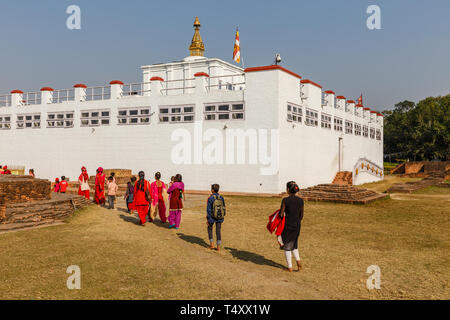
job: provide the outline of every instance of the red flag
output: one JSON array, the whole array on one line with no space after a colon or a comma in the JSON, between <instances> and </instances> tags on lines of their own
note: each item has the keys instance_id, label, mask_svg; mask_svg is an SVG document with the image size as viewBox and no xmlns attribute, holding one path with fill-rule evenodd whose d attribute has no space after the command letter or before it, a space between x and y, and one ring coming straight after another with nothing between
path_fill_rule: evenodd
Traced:
<instances>
[{"instance_id":1,"label":"red flag","mask_svg":"<svg viewBox=\"0 0 450 320\"><path fill-rule=\"evenodd\" d=\"M362 93L359 98L357 100L357 105L361 105L362 107L363 103Z\"/></svg>"}]
</instances>

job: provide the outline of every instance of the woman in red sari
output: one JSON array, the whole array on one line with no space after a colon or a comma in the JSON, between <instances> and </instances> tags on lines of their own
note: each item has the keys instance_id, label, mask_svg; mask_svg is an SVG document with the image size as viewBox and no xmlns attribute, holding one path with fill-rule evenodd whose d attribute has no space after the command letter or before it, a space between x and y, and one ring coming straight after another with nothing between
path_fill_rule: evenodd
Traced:
<instances>
[{"instance_id":1,"label":"woman in red sari","mask_svg":"<svg viewBox=\"0 0 450 320\"><path fill-rule=\"evenodd\" d=\"M90 190L88 182L89 178L86 168L83 166L81 169L82 173L80 175L78 180L79 184L78 194L83 196L87 199L90 199Z\"/></svg>"},{"instance_id":2,"label":"woman in red sari","mask_svg":"<svg viewBox=\"0 0 450 320\"><path fill-rule=\"evenodd\" d=\"M95 203L99 205L103 205L105 202L105 196L104 192L105 188L105 182L106 176L103 172L103 167L98 167L97 172L95 180Z\"/></svg>"},{"instance_id":3,"label":"woman in red sari","mask_svg":"<svg viewBox=\"0 0 450 320\"><path fill-rule=\"evenodd\" d=\"M140 219L139 224L143 226L146 222L146 217L148 213L151 200L150 189L150 184L145 178L145 173L141 170L138 175L139 179L135 184L133 205L134 205L138 213Z\"/></svg>"}]
</instances>

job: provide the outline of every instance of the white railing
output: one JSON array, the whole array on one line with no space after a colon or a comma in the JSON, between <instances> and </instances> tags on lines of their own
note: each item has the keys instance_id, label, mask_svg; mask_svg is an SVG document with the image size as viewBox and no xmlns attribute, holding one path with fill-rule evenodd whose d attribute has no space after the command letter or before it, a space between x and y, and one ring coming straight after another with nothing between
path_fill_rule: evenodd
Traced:
<instances>
[{"instance_id":1,"label":"white railing","mask_svg":"<svg viewBox=\"0 0 450 320\"><path fill-rule=\"evenodd\" d=\"M161 90L161 94L164 95L171 95L182 94L191 93L191 90L195 88L195 78L188 78L190 79L169 80L164 82L163 84L164 88L162 89Z\"/></svg>"},{"instance_id":2,"label":"white railing","mask_svg":"<svg viewBox=\"0 0 450 320\"><path fill-rule=\"evenodd\" d=\"M101 86L97 87L90 87L86 88L86 93L85 100L88 101L106 100L111 98L111 87L109 86Z\"/></svg>"},{"instance_id":3,"label":"white railing","mask_svg":"<svg viewBox=\"0 0 450 320\"><path fill-rule=\"evenodd\" d=\"M215 76L207 78L206 92L213 90L236 91L245 90L245 81L244 74L234 74L236 75ZM193 93L196 87L195 78L188 79L170 80L161 83L162 87L160 90L160 95L173 95ZM135 83L123 84L121 97L140 96L149 96L151 93L151 82L144 82L140 83ZM88 101L95 101L111 99L111 86L98 86L96 87L89 87L85 89L85 95L83 100ZM75 101L75 88L53 91L50 103L55 104L66 102ZM19 105L37 105L42 103L42 92L27 92L22 95L22 99ZM11 106L11 95L0 95L0 107L5 106Z\"/></svg>"},{"instance_id":4,"label":"white railing","mask_svg":"<svg viewBox=\"0 0 450 320\"><path fill-rule=\"evenodd\" d=\"M353 174L355 177L362 172L365 172L377 177L381 178L384 174L383 172L383 168L382 168L373 162L365 158L360 158L356 163L353 170Z\"/></svg>"},{"instance_id":5,"label":"white railing","mask_svg":"<svg viewBox=\"0 0 450 320\"><path fill-rule=\"evenodd\" d=\"M11 95L1 95L0 98L0 107L7 107L11 106Z\"/></svg>"},{"instance_id":6,"label":"white railing","mask_svg":"<svg viewBox=\"0 0 450 320\"><path fill-rule=\"evenodd\" d=\"M230 91L245 90L245 85L244 74L235 74L231 75L212 76L208 78L208 83L206 87L207 91L216 90L226 90Z\"/></svg>"},{"instance_id":7,"label":"white railing","mask_svg":"<svg viewBox=\"0 0 450 320\"><path fill-rule=\"evenodd\" d=\"M75 90L73 89L62 89L64 90L59 90L53 91L53 95L51 103L55 103L55 104L64 102L73 101L74 101L74 96Z\"/></svg>"},{"instance_id":8,"label":"white railing","mask_svg":"<svg viewBox=\"0 0 450 320\"><path fill-rule=\"evenodd\" d=\"M136 83L124 84L122 88L122 97L135 96L143 96L148 95L145 93L150 93L150 82L145 82L143 83Z\"/></svg>"},{"instance_id":9,"label":"white railing","mask_svg":"<svg viewBox=\"0 0 450 320\"><path fill-rule=\"evenodd\" d=\"M41 104L41 92L28 92L23 94L21 104L24 105L36 105Z\"/></svg>"}]
</instances>

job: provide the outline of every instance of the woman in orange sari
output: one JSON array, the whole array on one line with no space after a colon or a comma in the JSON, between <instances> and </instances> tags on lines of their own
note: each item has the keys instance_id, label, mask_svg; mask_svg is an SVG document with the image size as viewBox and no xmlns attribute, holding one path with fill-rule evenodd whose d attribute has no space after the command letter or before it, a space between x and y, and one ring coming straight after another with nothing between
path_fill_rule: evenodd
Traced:
<instances>
[{"instance_id":1,"label":"woman in orange sari","mask_svg":"<svg viewBox=\"0 0 450 320\"><path fill-rule=\"evenodd\" d=\"M103 167L98 167L97 172L95 180L95 202L99 205L103 205L105 202L105 196L104 192L105 188L105 180L106 176L103 172Z\"/></svg>"},{"instance_id":2,"label":"woman in orange sari","mask_svg":"<svg viewBox=\"0 0 450 320\"><path fill-rule=\"evenodd\" d=\"M139 179L135 184L134 197L133 204L137 211L140 219L139 224L143 226L146 222L146 217L149 211L149 206L151 202L150 184L145 178L145 173L141 170L138 175Z\"/></svg>"}]
</instances>

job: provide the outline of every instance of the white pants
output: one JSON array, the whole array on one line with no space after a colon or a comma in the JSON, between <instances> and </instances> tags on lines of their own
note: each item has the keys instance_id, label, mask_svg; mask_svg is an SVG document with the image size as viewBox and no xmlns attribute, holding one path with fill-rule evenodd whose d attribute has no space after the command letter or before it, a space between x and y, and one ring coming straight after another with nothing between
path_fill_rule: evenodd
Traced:
<instances>
[{"instance_id":1,"label":"white pants","mask_svg":"<svg viewBox=\"0 0 450 320\"><path fill-rule=\"evenodd\" d=\"M285 251L285 255L288 267L288 268L292 268L292 253L293 253L296 260L296 261L300 261L300 257L298 249L295 249L291 251Z\"/></svg>"}]
</instances>

